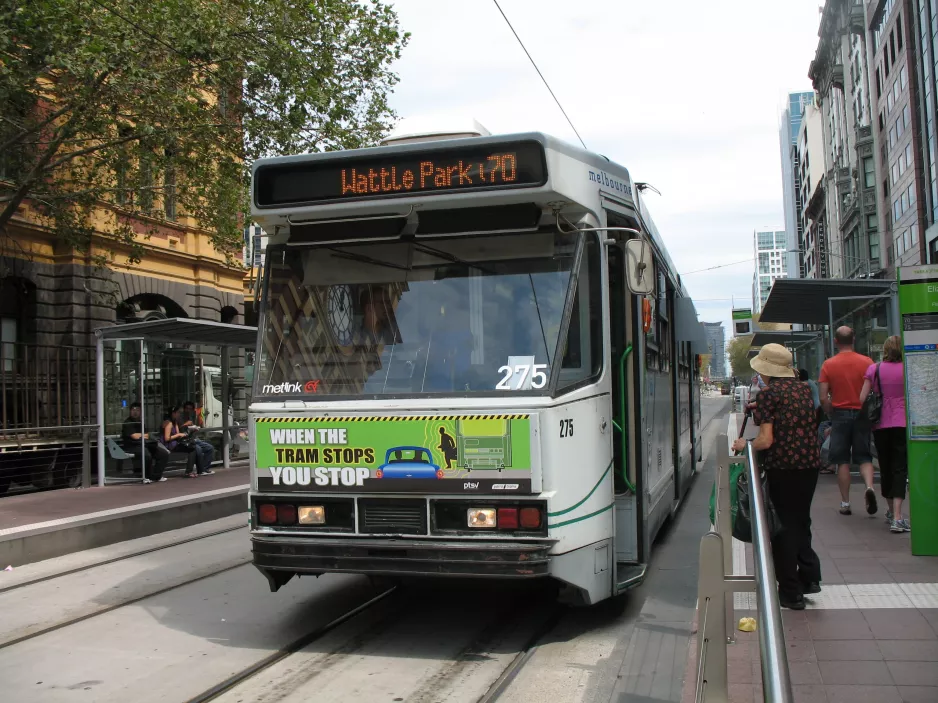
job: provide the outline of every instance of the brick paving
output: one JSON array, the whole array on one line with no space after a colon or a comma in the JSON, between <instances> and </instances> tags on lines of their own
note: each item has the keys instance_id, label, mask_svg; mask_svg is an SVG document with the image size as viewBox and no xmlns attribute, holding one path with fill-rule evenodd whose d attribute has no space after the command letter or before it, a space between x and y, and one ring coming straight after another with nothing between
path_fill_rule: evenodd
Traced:
<instances>
[{"instance_id":1,"label":"brick paving","mask_svg":"<svg viewBox=\"0 0 938 703\"><path fill-rule=\"evenodd\" d=\"M938 557L911 556L909 534L891 534L883 518L885 507L876 487L880 511L874 516L867 516L863 503L862 483L851 486L852 517L839 515L839 497L835 475L821 475L812 508L814 548L822 562L822 595L806 598L809 607L804 611L782 611L794 701L802 703L938 703ZM737 643L727 647L730 703L752 703L763 700L758 633L737 632ZM696 669L696 642L692 642L685 678L683 701L694 701L693 681ZM737 609L736 617L757 617L756 611ZM752 573L751 547L747 547L747 573Z\"/></svg>"}]
</instances>

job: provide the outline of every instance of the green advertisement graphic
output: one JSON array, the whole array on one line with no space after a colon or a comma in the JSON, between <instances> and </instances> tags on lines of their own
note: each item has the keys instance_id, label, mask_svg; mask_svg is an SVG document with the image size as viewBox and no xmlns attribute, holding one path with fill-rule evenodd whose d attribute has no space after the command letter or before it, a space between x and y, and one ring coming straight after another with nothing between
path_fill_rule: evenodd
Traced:
<instances>
[{"instance_id":1,"label":"green advertisement graphic","mask_svg":"<svg viewBox=\"0 0 938 703\"><path fill-rule=\"evenodd\" d=\"M254 453L259 490L393 492L474 492L499 491L522 493L531 491L531 417L526 414L513 415L305 417L261 417L255 419Z\"/></svg>"}]
</instances>

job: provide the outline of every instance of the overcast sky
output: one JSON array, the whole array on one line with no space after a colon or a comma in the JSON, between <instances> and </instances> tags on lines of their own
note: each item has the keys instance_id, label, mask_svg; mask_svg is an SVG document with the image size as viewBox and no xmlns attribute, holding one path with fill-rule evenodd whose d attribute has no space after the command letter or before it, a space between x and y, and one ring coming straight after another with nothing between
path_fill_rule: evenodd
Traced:
<instances>
[{"instance_id":1,"label":"overcast sky","mask_svg":"<svg viewBox=\"0 0 938 703\"><path fill-rule=\"evenodd\" d=\"M787 93L811 88L806 72L816 50L820 0L672 0L653 2L630 0L498 0L589 148L627 167L635 181L651 182L663 195L650 194L649 207L680 273L752 258L754 229L783 228L779 135L779 115ZM396 69L401 79L391 103L401 117L450 112L476 119L494 133L542 131L577 144L576 138L491 0L393 0L403 29L413 34ZM687 276L685 280L703 321L724 321L728 335L732 296L745 307L751 301L752 262Z\"/></svg>"}]
</instances>

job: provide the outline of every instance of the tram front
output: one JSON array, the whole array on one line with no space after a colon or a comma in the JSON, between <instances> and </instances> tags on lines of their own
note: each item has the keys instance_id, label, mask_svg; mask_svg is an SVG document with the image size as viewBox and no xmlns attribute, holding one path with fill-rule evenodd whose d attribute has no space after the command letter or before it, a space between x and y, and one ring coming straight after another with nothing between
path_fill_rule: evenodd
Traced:
<instances>
[{"instance_id":1,"label":"tram front","mask_svg":"<svg viewBox=\"0 0 938 703\"><path fill-rule=\"evenodd\" d=\"M614 569L611 404L604 348L603 239L563 223L596 223L594 209L562 184L590 178L577 150L535 134L503 138L486 137L264 160L254 165L252 217L269 233L251 421L253 436L251 515L254 562L275 591L293 576L331 572L559 579L593 602L611 594Z\"/></svg>"}]
</instances>

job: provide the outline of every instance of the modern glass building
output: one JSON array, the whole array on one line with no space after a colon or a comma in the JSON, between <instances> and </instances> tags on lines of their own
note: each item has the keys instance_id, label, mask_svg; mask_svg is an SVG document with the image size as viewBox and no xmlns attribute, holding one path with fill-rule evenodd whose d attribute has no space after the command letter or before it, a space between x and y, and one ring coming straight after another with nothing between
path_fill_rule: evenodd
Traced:
<instances>
[{"instance_id":1,"label":"modern glass building","mask_svg":"<svg viewBox=\"0 0 938 703\"><path fill-rule=\"evenodd\" d=\"M760 312L768 297L774 282L777 278L788 278L786 263L787 251L787 233L783 230L766 230L754 232L754 257L756 261L756 269L753 281L753 312Z\"/></svg>"},{"instance_id":2,"label":"modern glass building","mask_svg":"<svg viewBox=\"0 0 938 703\"><path fill-rule=\"evenodd\" d=\"M802 206L798 196L801 188L799 155L797 145L799 132L805 108L814 104L815 96L813 90L789 93L786 106L782 111L779 130L783 189L783 208L788 253L786 254L785 265L787 276L795 278L801 275L801 263L797 251L800 247L803 236L802 227Z\"/></svg>"}]
</instances>

